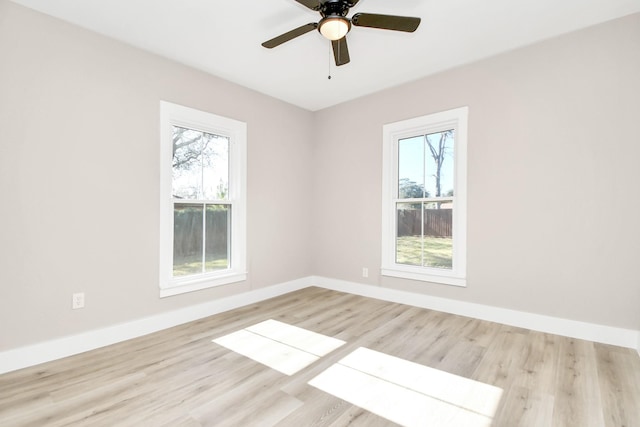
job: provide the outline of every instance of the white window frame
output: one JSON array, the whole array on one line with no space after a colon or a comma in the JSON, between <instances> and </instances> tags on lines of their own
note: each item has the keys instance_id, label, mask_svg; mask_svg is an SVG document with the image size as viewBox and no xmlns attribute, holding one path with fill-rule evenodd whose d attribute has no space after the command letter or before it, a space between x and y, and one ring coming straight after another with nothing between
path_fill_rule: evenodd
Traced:
<instances>
[{"instance_id":1,"label":"white window frame","mask_svg":"<svg viewBox=\"0 0 640 427\"><path fill-rule=\"evenodd\" d=\"M246 160L247 128L246 123L165 101L160 101L160 138L161 142L160 179L160 254L159 258L160 298L246 280ZM229 138L229 178L228 199L224 202L231 205L231 227L230 234L231 244L229 269L178 278L173 277L174 200L172 192L173 126L184 127Z\"/></svg>"},{"instance_id":2,"label":"white window frame","mask_svg":"<svg viewBox=\"0 0 640 427\"><path fill-rule=\"evenodd\" d=\"M383 125L383 183L382 206L382 258L381 275L458 286L466 286L467 192L467 136L468 106L454 109L389 124ZM396 203L401 201L398 197L398 141L406 138L440 132L449 129L455 129L454 156L454 178L453 241L453 255L452 270L400 264L396 263L396 238L397 226Z\"/></svg>"}]
</instances>

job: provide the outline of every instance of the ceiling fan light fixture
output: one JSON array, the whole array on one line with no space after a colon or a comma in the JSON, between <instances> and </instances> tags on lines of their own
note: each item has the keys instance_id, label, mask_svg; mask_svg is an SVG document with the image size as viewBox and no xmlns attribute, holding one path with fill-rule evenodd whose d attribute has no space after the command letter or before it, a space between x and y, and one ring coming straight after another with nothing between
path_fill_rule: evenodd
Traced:
<instances>
[{"instance_id":1,"label":"ceiling fan light fixture","mask_svg":"<svg viewBox=\"0 0 640 427\"><path fill-rule=\"evenodd\" d=\"M321 34L326 38L332 41L339 40L343 38L349 31L351 27L351 23L349 19L345 17L341 16L327 16L320 21L318 29Z\"/></svg>"}]
</instances>

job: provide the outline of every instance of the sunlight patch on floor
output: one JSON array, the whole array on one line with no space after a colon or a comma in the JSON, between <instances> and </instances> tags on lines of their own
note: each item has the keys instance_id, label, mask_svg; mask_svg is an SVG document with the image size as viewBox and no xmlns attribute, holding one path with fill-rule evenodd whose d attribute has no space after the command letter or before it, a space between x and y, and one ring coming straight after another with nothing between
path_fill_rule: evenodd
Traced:
<instances>
[{"instance_id":1,"label":"sunlight patch on floor","mask_svg":"<svg viewBox=\"0 0 640 427\"><path fill-rule=\"evenodd\" d=\"M502 389L365 348L359 348L311 380L309 384L317 388L403 426L439 426L490 427L502 395Z\"/></svg>"},{"instance_id":2,"label":"sunlight patch on floor","mask_svg":"<svg viewBox=\"0 0 640 427\"><path fill-rule=\"evenodd\" d=\"M271 319L218 338L211 341L287 375L292 375L316 361L321 357L342 346L346 342Z\"/></svg>"}]
</instances>

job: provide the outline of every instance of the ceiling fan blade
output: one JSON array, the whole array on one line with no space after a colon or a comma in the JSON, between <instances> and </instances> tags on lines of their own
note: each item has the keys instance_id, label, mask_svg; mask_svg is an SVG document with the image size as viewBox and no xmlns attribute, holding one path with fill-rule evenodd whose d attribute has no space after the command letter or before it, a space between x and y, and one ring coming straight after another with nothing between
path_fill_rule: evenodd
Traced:
<instances>
[{"instance_id":1,"label":"ceiling fan blade","mask_svg":"<svg viewBox=\"0 0 640 427\"><path fill-rule=\"evenodd\" d=\"M307 33L317 28L318 24L316 23L309 23L271 39L262 43L262 46L270 49L280 45L297 37Z\"/></svg>"},{"instance_id":2,"label":"ceiling fan blade","mask_svg":"<svg viewBox=\"0 0 640 427\"><path fill-rule=\"evenodd\" d=\"M353 25L358 26L408 32L414 32L418 27L421 21L421 18L400 16L387 15L363 13L356 13L351 20Z\"/></svg>"},{"instance_id":3,"label":"ceiling fan blade","mask_svg":"<svg viewBox=\"0 0 640 427\"><path fill-rule=\"evenodd\" d=\"M295 1L312 10L317 11L321 9L321 2L318 0L295 0Z\"/></svg>"},{"instance_id":4,"label":"ceiling fan blade","mask_svg":"<svg viewBox=\"0 0 640 427\"><path fill-rule=\"evenodd\" d=\"M350 62L350 58L347 44L346 37L344 37L341 39L332 41L332 45L336 66L340 66L346 64Z\"/></svg>"}]
</instances>

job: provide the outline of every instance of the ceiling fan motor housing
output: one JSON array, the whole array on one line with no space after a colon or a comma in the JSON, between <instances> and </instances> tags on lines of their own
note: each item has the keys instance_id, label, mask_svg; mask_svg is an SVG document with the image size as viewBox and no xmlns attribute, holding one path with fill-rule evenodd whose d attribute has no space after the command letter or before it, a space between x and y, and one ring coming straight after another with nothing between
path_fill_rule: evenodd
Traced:
<instances>
[{"instance_id":1,"label":"ceiling fan motor housing","mask_svg":"<svg viewBox=\"0 0 640 427\"><path fill-rule=\"evenodd\" d=\"M321 8L319 11L323 17L338 16L345 17L352 6L357 2L345 0L328 0L321 4Z\"/></svg>"}]
</instances>

